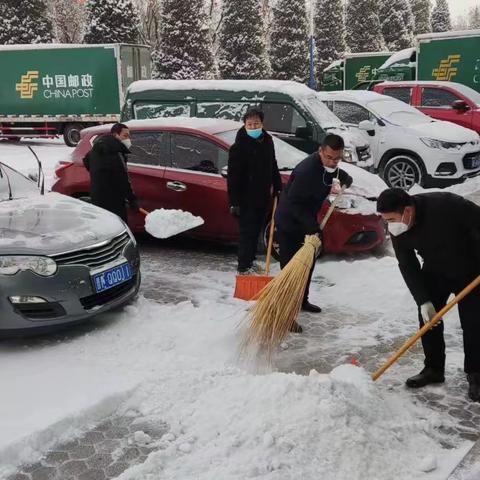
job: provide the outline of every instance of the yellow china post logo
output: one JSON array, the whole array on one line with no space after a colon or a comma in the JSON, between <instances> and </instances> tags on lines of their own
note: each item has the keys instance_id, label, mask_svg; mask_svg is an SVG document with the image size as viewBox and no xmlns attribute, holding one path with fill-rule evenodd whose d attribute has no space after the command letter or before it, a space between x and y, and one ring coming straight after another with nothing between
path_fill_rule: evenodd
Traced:
<instances>
[{"instance_id":1,"label":"yellow china post logo","mask_svg":"<svg viewBox=\"0 0 480 480\"><path fill-rule=\"evenodd\" d=\"M445 59L441 60L439 67L434 69L432 72L432 76L437 80L442 81L450 81L458 72L458 68L454 65L460 62L461 58L460 53L455 55L450 55Z\"/></svg>"},{"instance_id":2,"label":"yellow china post logo","mask_svg":"<svg viewBox=\"0 0 480 480\"><path fill-rule=\"evenodd\" d=\"M16 91L20 93L20 99L33 99L34 92L38 91L38 83L34 81L39 79L39 71L27 71L27 74L21 76L21 82L16 84Z\"/></svg>"},{"instance_id":3,"label":"yellow china post logo","mask_svg":"<svg viewBox=\"0 0 480 480\"><path fill-rule=\"evenodd\" d=\"M355 76L356 76L358 82L363 82L368 80L369 78L371 67L370 65L366 65L366 66L361 67Z\"/></svg>"}]
</instances>

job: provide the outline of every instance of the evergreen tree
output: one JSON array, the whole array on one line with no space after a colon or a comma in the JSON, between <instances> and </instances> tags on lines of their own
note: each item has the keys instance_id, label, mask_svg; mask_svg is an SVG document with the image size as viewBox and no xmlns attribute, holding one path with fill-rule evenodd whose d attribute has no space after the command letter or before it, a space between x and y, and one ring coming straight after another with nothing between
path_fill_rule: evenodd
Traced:
<instances>
[{"instance_id":1,"label":"evergreen tree","mask_svg":"<svg viewBox=\"0 0 480 480\"><path fill-rule=\"evenodd\" d=\"M430 0L411 0L412 12L414 16L414 20L415 26L414 33L415 35L429 33L432 31L431 16L431 5Z\"/></svg>"},{"instance_id":2,"label":"evergreen tree","mask_svg":"<svg viewBox=\"0 0 480 480\"><path fill-rule=\"evenodd\" d=\"M449 8L447 0L436 0L436 4L434 8L433 8L431 20L432 22L432 28L433 32L445 32L451 30L451 21Z\"/></svg>"},{"instance_id":3,"label":"evergreen tree","mask_svg":"<svg viewBox=\"0 0 480 480\"><path fill-rule=\"evenodd\" d=\"M317 0L315 7L314 18L314 31L316 47L316 60L317 75L320 85L322 81L323 70L334 61L340 59L347 49L346 40L344 0ZM328 18L328 22L324 21Z\"/></svg>"},{"instance_id":4,"label":"evergreen tree","mask_svg":"<svg viewBox=\"0 0 480 480\"><path fill-rule=\"evenodd\" d=\"M480 6L476 6L471 8L469 12L469 28L474 29L480 29Z\"/></svg>"},{"instance_id":5,"label":"evergreen tree","mask_svg":"<svg viewBox=\"0 0 480 480\"><path fill-rule=\"evenodd\" d=\"M47 14L47 6L45 0L24 0L20 1L14 0L0 0L0 44L19 44L48 43L53 41L52 25Z\"/></svg>"},{"instance_id":6,"label":"evergreen tree","mask_svg":"<svg viewBox=\"0 0 480 480\"><path fill-rule=\"evenodd\" d=\"M305 0L279 0L273 10L273 21L272 30L270 38L270 58L272 66L273 78L284 80L292 80L300 82L304 82L308 79L309 61L308 57L309 53L309 41L307 15Z\"/></svg>"},{"instance_id":7,"label":"evergreen tree","mask_svg":"<svg viewBox=\"0 0 480 480\"><path fill-rule=\"evenodd\" d=\"M260 0L223 0L222 8L223 22L219 38L219 68L222 78L231 79L257 79L268 78L271 71L266 46L262 16L262 5Z\"/></svg>"},{"instance_id":8,"label":"evergreen tree","mask_svg":"<svg viewBox=\"0 0 480 480\"><path fill-rule=\"evenodd\" d=\"M106 43L137 43L139 36L139 26L140 22L137 9L132 0L87 0L86 6L87 24L86 32L84 38L84 42L89 44Z\"/></svg>"},{"instance_id":9,"label":"evergreen tree","mask_svg":"<svg viewBox=\"0 0 480 480\"><path fill-rule=\"evenodd\" d=\"M381 2L380 7L379 14L382 32L387 49L392 51L396 51L407 48L412 46L414 40L413 36L414 26L414 18L412 13L411 6L408 0L390 0L387 2Z\"/></svg>"},{"instance_id":10,"label":"evergreen tree","mask_svg":"<svg viewBox=\"0 0 480 480\"><path fill-rule=\"evenodd\" d=\"M347 36L347 44L352 52L367 52L380 51L385 48L380 22L378 14L379 8L379 4L378 0L347 0L346 14Z\"/></svg>"},{"instance_id":11,"label":"evergreen tree","mask_svg":"<svg viewBox=\"0 0 480 480\"><path fill-rule=\"evenodd\" d=\"M199 79L212 78L213 64L212 44L209 23L203 0L190 0L186 1L170 0L165 0L161 20L161 43L159 51L154 58L154 75L158 78L187 79Z\"/></svg>"}]
</instances>

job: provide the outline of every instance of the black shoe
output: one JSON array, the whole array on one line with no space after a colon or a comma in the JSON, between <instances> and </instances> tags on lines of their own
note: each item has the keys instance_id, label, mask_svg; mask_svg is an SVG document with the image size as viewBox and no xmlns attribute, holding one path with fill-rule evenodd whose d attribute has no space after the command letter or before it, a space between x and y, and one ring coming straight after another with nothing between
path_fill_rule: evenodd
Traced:
<instances>
[{"instance_id":1,"label":"black shoe","mask_svg":"<svg viewBox=\"0 0 480 480\"><path fill-rule=\"evenodd\" d=\"M295 333L301 333L303 332L303 328L295 321L290 328L290 332Z\"/></svg>"},{"instance_id":2,"label":"black shoe","mask_svg":"<svg viewBox=\"0 0 480 480\"><path fill-rule=\"evenodd\" d=\"M406 380L406 385L411 388L420 388L430 384L440 383L444 383L445 379L443 371L436 370L430 367L425 367L418 375L411 377Z\"/></svg>"},{"instance_id":3,"label":"black shoe","mask_svg":"<svg viewBox=\"0 0 480 480\"><path fill-rule=\"evenodd\" d=\"M475 402L480 402L480 373L469 373L471 374L467 374L467 379L469 384L469 388L468 393L470 399Z\"/></svg>"},{"instance_id":4,"label":"black shoe","mask_svg":"<svg viewBox=\"0 0 480 480\"><path fill-rule=\"evenodd\" d=\"M307 312L316 313L321 313L322 309L320 307L310 303L311 302L305 301L302 304L302 310Z\"/></svg>"}]
</instances>

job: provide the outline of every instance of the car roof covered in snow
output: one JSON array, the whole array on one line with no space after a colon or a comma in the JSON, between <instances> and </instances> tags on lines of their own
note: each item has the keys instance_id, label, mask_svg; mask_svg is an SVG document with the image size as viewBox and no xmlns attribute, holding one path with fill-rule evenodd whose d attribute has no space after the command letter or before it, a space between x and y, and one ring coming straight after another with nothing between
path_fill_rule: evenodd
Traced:
<instances>
[{"instance_id":1,"label":"car roof covered in snow","mask_svg":"<svg viewBox=\"0 0 480 480\"><path fill-rule=\"evenodd\" d=\"M317 95L322 101L345 100L359 101L365 103L372 101L386 98L390 99L392 98L375 92L363 90L345 90L343 91L317 92Z\"/></svg>"},{"instance_id":2,"label":"car roof covered in snow","mask_svg":"<svg viewBox=\"0 0 480 480\"><path fill-rule=\"evenodd\" d=\"M139 130L144 129L152 130L160 128L165 129L200 130L205 133L214 134L225 131L238 129L242 127L243 123L230 120L209 118L181 117L162 118L141 120L132 120L123 123L130 128ZM82 136L85 134L99 134L109 132L113 124L103 125L92 127L82 130Z\"/></svg>"}]
</instances>

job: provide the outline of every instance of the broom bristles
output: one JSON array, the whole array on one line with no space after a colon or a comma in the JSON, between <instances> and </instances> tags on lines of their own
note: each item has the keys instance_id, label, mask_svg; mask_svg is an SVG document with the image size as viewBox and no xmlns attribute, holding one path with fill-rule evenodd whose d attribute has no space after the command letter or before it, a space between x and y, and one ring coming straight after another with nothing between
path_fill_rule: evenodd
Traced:
<instances>
[{"instance_id":1,"label":"broom bristles","mask_svg":"<svg viewBox=\"0 0 480 480\"><path fill-rule=\"evenodd\" d=\"M249 311L247 315L250 321L246 334L241 346L241 351L246 352L253 347L259 347L265 351L267 358L271 359L272 354L287 336L300 311L306 286L308 281L310 271L316 258L316 252L322 243L317 235L306 235L304 244L290 261L273 280L262 289L256 302Z\"/></svg>"}]
</instances>

